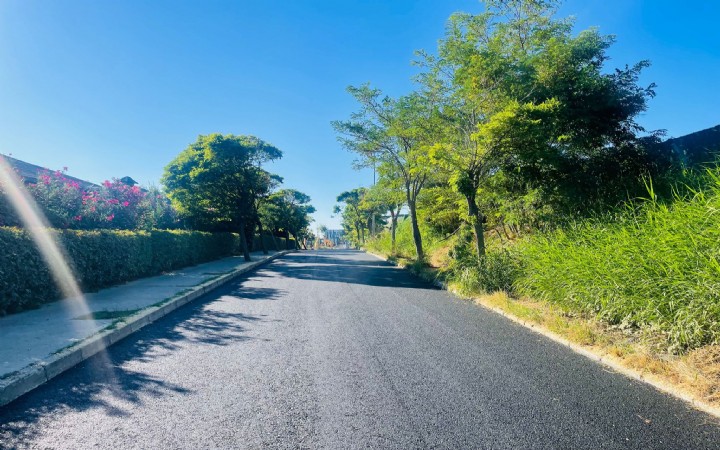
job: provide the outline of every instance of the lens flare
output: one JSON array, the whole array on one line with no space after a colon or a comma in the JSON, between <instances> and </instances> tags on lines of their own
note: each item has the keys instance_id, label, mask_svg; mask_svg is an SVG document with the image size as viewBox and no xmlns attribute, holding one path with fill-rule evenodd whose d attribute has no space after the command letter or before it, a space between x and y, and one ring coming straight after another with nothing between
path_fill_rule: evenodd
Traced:
<instances>
[{"instance_id":1,"label":"lens flare","mask_svg":"<svg viewBox=\"0 0 720 450\"><path fill-rule=\"evenodd\" d=\"M25 188L19 177L4 158L0 154L0 184L4 187L8 200L16 211L25 229L32 239L49 268L56 283L64 297L82 297L82 293L73 275L61 246L53 236L46 218Z\"/></svg>"},{"instance_id":2,"label":"lens flare","mask_svg":"<svg viewBox=\"0 0 720 450\"><path fill-rule=\"evenodd\" d=\"M11 205L16 210L24 228L31 238L49 269L55 282L63 295L63 305L70 313L71 317L82 316L92 317L86 300L67 261L69 261L62 245L58 240L56 234L50 229L49 222L25 187L21 179L1 154L0 157L0 182ZM92 329L100 329L93 325ZM112 367L108 362L107 367Z\"/></svg>"}]
</instances>

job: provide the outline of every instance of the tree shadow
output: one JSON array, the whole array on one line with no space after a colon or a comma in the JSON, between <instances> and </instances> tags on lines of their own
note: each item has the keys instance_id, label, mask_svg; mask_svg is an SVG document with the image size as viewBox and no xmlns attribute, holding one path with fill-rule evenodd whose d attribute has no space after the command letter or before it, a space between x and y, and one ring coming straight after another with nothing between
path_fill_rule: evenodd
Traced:
<instances>
[{"instance_id":1,"label":"tree shadow","mask_svg":"<svg viewBox=\"0 0 720 450\"><path fill-rule=\"evenodd\" d=\"M380 260L359 259L364 253L359 251L335 250L310 253L290 254L281 259L276 261L265 269L257 272L256 276L278 276L308 280L345 283L383 287L438 290L436 286L415 276L406 270Z\"/></svg>"},{"instance_id":2,"label":"tree shadow","mask_svg":"<svg viewBox=\"0 0 720 450\"><path fill-rule=\"evenodd\" d=\"M284 293L278 289L245 287L246 278L216 290L173 312L55 378L49 382L0 409L0 448L15 448L29 442L40 432L45 419L65 413L99 409L109 416L124 416L137 405L142 405L146 398L173 395L192 395L194 391L137 368L136 362L153 362L189 346L225 346L255 339L247 333L249 324L270 321L265 318L242 313L240 302L244 300L278 299Z\"/></svg>"}]
</instances>

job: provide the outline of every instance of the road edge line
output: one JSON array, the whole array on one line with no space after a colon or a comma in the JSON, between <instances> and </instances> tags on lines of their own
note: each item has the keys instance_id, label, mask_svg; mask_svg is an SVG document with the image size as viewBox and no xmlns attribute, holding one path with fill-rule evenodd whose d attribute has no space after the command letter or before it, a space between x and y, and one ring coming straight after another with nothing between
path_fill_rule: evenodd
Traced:
<instances>
[{"instance_id":1,"label":"road edge line","mask_svg":"<svg viewBox=\"0 0 720 450\"><path fill-rule=\"evenodd\" d=\"M186 292L142 309L124 320L111 329L104 329L86 338L69 348L64 349L28 366L9 376L0 380L0 408L8 404L96 354L140 330L175 310L216 289L240 276L296 250L284 250L240 268L194 286Z\"/></svg>"}]
</instances>

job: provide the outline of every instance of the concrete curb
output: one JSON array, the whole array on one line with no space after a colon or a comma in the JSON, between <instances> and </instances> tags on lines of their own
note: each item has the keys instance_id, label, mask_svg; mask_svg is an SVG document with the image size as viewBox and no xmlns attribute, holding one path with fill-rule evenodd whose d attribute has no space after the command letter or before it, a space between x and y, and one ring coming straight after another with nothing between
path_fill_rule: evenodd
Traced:
<instances>
[{"instance_id":1,"label":"concrete curb","mask_svg":"<svg viewBox=\"0 0 720 450\"><path fill-rule=\"evenodd\" d=\"M53 354L41 361L26 367L4 379L0 379L0 407L5 405L45 383L51 379L146 326L184 305L240 276L289 253L296 250L286 250L277 253L265 259L258 261L192 287L189 291L181 293L157 305L147 307L128 317L111 329L105 329L81 341L76 345Z\"/></svg>"},{"instance_id":2,"label":"concrete curb","mask_svg":"<svg viewBox=\"0 0 720 450\"><path fill-rule=\"evenodd\" d=\"M503 316L509 320L568 348L572 351L627 377L648 385L663 393L676 398L688 404L692 407L720 420L720 408L710 404L677 388L673 385L664 381L653 378L637 370L632 369L614 360L607 354L593 352L533 323L525 321L499 308L486 305L478 302L473 302L477 305ZM473 300L472 298L463 297L449 289L447 284L438 280L433 280L433 285L458 297ZM396 266L400 266L381 255L365 251L370 255Z\"/></svg>"}]
</instances>

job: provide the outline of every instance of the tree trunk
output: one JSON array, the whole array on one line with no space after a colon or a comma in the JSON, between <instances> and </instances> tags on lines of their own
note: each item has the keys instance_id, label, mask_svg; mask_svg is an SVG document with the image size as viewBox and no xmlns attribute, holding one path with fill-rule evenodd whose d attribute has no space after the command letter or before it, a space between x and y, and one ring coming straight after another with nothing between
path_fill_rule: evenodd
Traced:
<instances>
[{"instance_id":1,"label":"tree trunk","mask_svg":"<svg viewBox=\"0 0 720 450\"><path fill-rule=\"evenodd\" d=\"M251 260L248 245L246 233L244 220L240 220L239 224L240 226L240 235L241 243L244 259L246 262Z\"/></svg>"},{"instance_id":2,"label":"tree trunk","mask_svg":"<svg viewBox=\"0 0 720 450\"><path fill-rule=\"evenodd\" d=\"M275 234L274 234L271 229L270 234L270 235L272 239L275 250L276 251L280 251L280 250Z\"/></svg>"},{"instance_id":3,"label":"tree trunk","mask_svg":"<svg viewBox=\"0 0 720 450\"><path fill-rule=\"evenodd\" d=\"M268 251L264 238L263 228L261 222L259 221L257 222L258 226L258 230L260 238L261 247L264 255L268 255Z\"/></svg>"},{"instance_id":4,"label":"tree trunk","mask_svg":"<svg viewBox=\"0 0 720 450\"><path fill-rule=\"evenodd\" d=\"M397 221L397 217L399 213L399 209L397 215L391 208L390 212L391 216L391 254L393 257L396 253L396 235Z\"/></svg>"},{"instance_id":5,"label":"tree trunk","mask_svg":"<svg viewBox=\"0 0 720 450\"><path fill-rule=\"evenodd\" d=\"M476 204L474 195L466 195L466 199L468 204L468 213L473 226L476 239L476 248L479 261L485 254L484 230L483 227L483 219Z\"/></svg>"},{"instance_id":6,"label":"tree trunk","mask_svg":"<svg viewBox=\"0 0 720 450\"><path fill-rule=\"evenodd\" d=\"M502 229L504 234L508 241L510 241L512 240L509 235L506 226L504 222L502 225Z\"/></svg>"},{"instance_id":7,"label":"tree trunk","mask_svg":"<svg viewBox=\"0 0 720 450\"><path fill-rule=\"evenodd\" d=\"M299 240L296 234L297 233L290 233L288 234L292 234L292 238L293 238L295 243L294 246L295 246L295 250L299 250L301 249Z\"/></svg>"},{"instance_id":8,"label":"tree trunk","mask_svg":"<svg viewBox=\"0 0 720 450\"><path fill-rule=\"evenodd\" d=\"M422 246L422 239L418 224L416 210L416 203L415 199L410 199L410 194L411 193L407 192L408 204L410 215L412 228L413 238L415 246L417 258L418 261L424 261L424 254Z\"/></svg>"}]
</instances>

